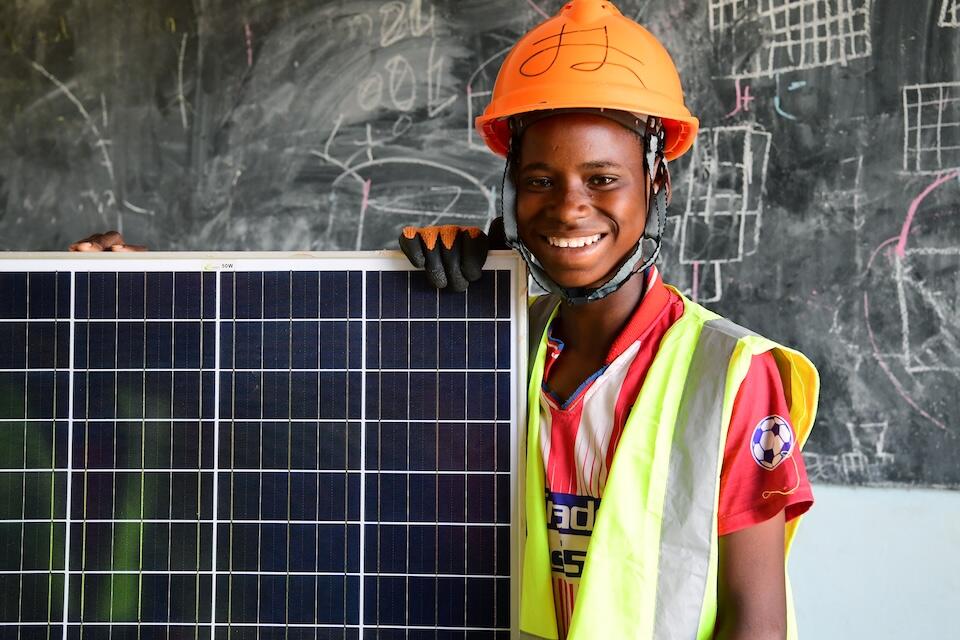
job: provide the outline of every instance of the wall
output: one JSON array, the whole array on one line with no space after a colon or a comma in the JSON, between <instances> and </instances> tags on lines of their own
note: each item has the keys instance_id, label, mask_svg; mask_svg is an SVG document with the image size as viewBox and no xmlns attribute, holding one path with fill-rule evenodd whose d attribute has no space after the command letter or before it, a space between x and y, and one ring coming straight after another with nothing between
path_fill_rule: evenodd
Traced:
<instances>
[{"instance_id":1,"label":"wall","mask_svg":"<svg viewBox=\"0 0 960 640\"><path fill-rule=\"evenodd\" d=\"M482 146L471 124L486 103L504 53L521 34L561 6L561 0L156 0L126 4L102 0L35 0L0 4L0 249L60 249L95 230L116 227L154 249L369 249L392 246L402 226L451 222L484 226L496 212L503 165ZM959 487L960 331L960 11L958 0L670 0L622 0L622 12L643 22L670 49L681 72L688 101L703 123L695 150L673 167L675 196L666 237L663 271L685 293L763 334L803 349L819 366L824 383L820 419L806 457L811 477L829 483Z\"/></svg>"},{"instance_id":2,"label":"wall","mask_svg":"<svg viewBox=\"0 0 960 640\"><path fill-rule=\"evenodd\" d=\"M815 487L816 504L800 527L791 558L790 570L802 638L821 640L896 640L957 637L955 621L960 590L960 557L957 552L957 542L960 538L960 493L926 490L847 488L821 485Z\"/></svg>"}]
</instances>

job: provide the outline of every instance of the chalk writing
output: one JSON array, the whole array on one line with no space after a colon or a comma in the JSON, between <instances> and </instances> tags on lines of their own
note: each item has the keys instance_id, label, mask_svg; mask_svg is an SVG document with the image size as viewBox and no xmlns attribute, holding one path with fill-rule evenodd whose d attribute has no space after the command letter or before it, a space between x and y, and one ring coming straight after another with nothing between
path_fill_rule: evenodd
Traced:
<instances>
[{"instance_id":1,"label":"chalk writing","mask_svg":"<svg viewBox=\"0 0 960 640\"><path fill-rule=\"evenodd\" d=\"M421 0L412 0L408 3L396 1L388 2L380 7L380 37L378 41L379 48L387 48L406 40L429 36L426 61L413 59L406 49L389 57L382 67L373 70L357 84L357 102L362 111L373 112L383 107L403 112L409 112L418 106L418 86L426 85L426 104L429 117L433 118L439 115L456 101L457 96L444 89L447 56L438 50L435 32L436 19L434 6L430 6L428 16L425 17ZM358 26L372 30L374 22L366 13L366 18L359 20L355 15L348 23L352 39Z\"/></svg>"},{"instance_id":2,"label":"chalk writing","mask_svg":"<svg viewBox=\"0 0 960 640\"><path fill-rule=\"evenodd\" d=\"M388 84L390 99L395 108L401 111L409 111L414 105L416 101L416 83L414 70L409 61L403 55L395 55L385 65L388 75Z\"/></svg>"},{"instance_id":3,"label":"chalk writing","mask_svg":"<svg viewBox=\"0 0 960 640\"><path fill-rule=\"evenodd\" d=\"M739 78L735 80L735 89L736 99L735 108L724 116L725 118L729 118L743 111L750 111L750 105L754 99L750 92L750 85L741 86L741 81Z\"/></svg>"},{"instance_id":4,"label":"chalk writing","mask_svg":"<svg viewBox=\"0 0 960 640\"><path fill-rule=\"evenodd\" d=\"M380 7L379 12L381 17L380 26L380 47L387 47L409 36L414 38L422 36L434 28L435 16L435 8L431 5L429 11L429 16L425 21L423 13L422 0L412 0L408 3L397 1L388 2Z\"/></svg>"},{"instance_id":5,"label":"chalk writing","mask_svg":"<svg viewBox=\"0 0 960 640\"><path fill-rule=\"evenodd\" d=\"M430 47L428 58L427 73L428 88L427 92L428 96L427 106L428 110L428 117L433 118L455 102L457 98L456 94L444 96L443 87L443 76L446 57L442 55L437 55L436 41L432 41Z\"/></svg>"}]
</instances>

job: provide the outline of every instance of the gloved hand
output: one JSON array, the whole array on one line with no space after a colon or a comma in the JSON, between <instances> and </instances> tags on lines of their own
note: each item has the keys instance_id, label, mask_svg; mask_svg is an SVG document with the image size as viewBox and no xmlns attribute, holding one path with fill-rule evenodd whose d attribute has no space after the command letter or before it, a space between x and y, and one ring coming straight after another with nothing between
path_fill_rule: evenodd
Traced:
<instances>
[{"instance_id":1,"label":"gloved hand","mask_svg":"<svg viewBox=\"0 0 960 640\"><path fill-rule=\"evenodd\" d=\"M437 289L448 288L457 292L466 290L469 283L479 279L487 256L489 245L488 237L479 228L447 225L424 227L405 227L399 239L400 247L412 264L418 268L425 269L429 280Z\"/></svg>"}]
</instances>

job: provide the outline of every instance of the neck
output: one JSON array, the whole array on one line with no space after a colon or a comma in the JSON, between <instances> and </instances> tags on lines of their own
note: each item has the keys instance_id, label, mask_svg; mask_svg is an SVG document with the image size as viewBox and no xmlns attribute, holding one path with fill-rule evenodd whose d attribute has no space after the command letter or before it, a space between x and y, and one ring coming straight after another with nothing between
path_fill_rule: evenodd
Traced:
<instances>
[{"instance_id":1,"label":"neck","mask_svg":"<svg viewBox=\"0 0 960 640\"><path fill-rule=\"evenodd\" d=\"M646 283L644 274L638 273L633 276L617 291L599 300L577 305L562 303L558 316L559 323L554 330L568 348L580 353L600 354L604 357L642 299Z\"/></svg>"}]
</instances>

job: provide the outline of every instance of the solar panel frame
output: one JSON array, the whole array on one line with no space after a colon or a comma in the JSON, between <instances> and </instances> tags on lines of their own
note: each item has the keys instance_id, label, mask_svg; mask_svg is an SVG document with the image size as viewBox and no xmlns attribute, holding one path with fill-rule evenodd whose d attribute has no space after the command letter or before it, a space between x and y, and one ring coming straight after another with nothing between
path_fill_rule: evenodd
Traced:
<instances>
[{"instance_id":1,"label":"solar panel frame","mask_svg":"<svg viewBox=\"0 0 960 640\"><path fill-rule=\"evenodd\" d=\"M348 377L359 370L361 378L359 416L355 419L349 413L344 420L348 434L351 422L360 423L360 474L361 477L359 503L355 507L359 517L360 555L355 560L359 575L359 601L355 612L358 614L355 637L366 637L365 630L375 625L365 625L366 477L375 473L378 479L387 474L367 470L365 458L369 425L367 376L372 369L368 369L368 339L373 338L368 329L374 322L378 327L389 327L388 332L405 326L408 343L414 342L412 327L426 335L428 329L435 331L438 339L442 330L444 339L451 346L466 340L469 334L489 343L490 338L483 322L474 322L469 311L474 297L443 294L436 298L436 309L422 300L398 302L406 307L407 318L386 303L389 296L385 288L377 298L369 296L368 273L413 273L406 258L397 252L377 252L284 254L262 251L261 253L50 254L7 253L0 259L0 278L12 273L30 273L25 282L24 309L17 308L11 315L23 317L0 317L0 343L5 335L12 335L11 344L19 344L19 338L23 337L24 351L21 355L18 348L7 353L0 347L0 375L9 370L22 373L26 380L24 383L24 434L27 434L30 422L50 422L51 440L54 444L53 454L68 452L65 469L62 462L51 458L49 467L37 467L39 474L50 473L48 517L27 518L26 473L34 470L28 469L28 436L24 435L23 469L0 468L0 476L9 475L1 472L23 473L20 518L9 520L0 506L0 526L10 523L21 524L20 566L17 571L0 569L0 579L16 575L21 584L20 593L23 600L24 549L28 524L49 528L50 562L45 572L47 574L47 598L44 599L48 603L46 632L31 633L31 624L15 623L18 637L74 637L78 628L104 628L112 635L115 628L109 621L93 622L76 618L76 597L70 585L71 579L94 580L94 576L110 575L111 598L113 593L114 578L119 574L112 563L114 561L113 537L111 530L111 569L99 574L74 568L78 552L70 546L76 535L73 526L91 527L101 523L96 518L87 518L85 500L82 511L73 499L72 482L77 472L74 456L85 449L75 442L81 434L83 438L112 437L95 432L99 422L113 424L114 459L122 421L147 423L146 394L139 414L123 415L130 407L124 405L114 392L114 407L98 406L97 411L109 417L100 420L90 420L90 376L107 385L110 374L128 376L146 387L148 373L170 374L171 403L169 406L171 447L173 447L174 430L182 424L197 423L196 436L201 441L212 439L205 455L214 459L197 459L198 523L204 522L204 514L211 521L210 540L201 541L200 524L197 524L197 570L185 573L190 576L209 573L209 620L199 620L200 608L197 609L198 620L190 626L209 628L209 634L196 634L196 637L222 637L223 625L218 621L218 577L226 573L219 569L218 556L219 504L221 475L227 467L220 460L222 423L227 420L234 424L238 417L237 411L224 413L224 371L231 371L234 376L244 363L234 350L224 359L223 337L244 323L261 325L261 332L268 321L288 322L287 340L292 340L293 327L297 320L305 320L308 325L312 315L324 316L322 304L313 310L308 297L294 297L292 284L286 313L282 309L261 309L261 318L224 318L225 292L223 284L229 277L240 278L235 274L290 272L290 283L296 274L307 272L359 274L362 295L359 308L346 308L348 342L359 339L362 357L358 364L348 355L348 361L335 363ZM498 353L490 359L490 350L472 354L465 345L460 354L441 352L438 344L436 357L408 348L406 368L402 362L392 362L390 351L378 350L376 366L389 375L408 373L412 375L434 368L438 384L446 373L451 373L451 384L461 378L464 397L461 420L457 417L393 415L376 423L379 433L380 425L390 423L435 422L438 431L442 422L463 423L464 433L463 494L466 497L470 488L470 478L481 478L478 470L471 470L466 460L470 439L470 425L475 422L492 421L495 427L504 421L509 425L509 635L515 638L518 613L519 560L523 539L522 482L517 482L519 452L524 444L517 437L525 431L517 427L523 423L522 408L526 405L526 272L520 259L512 252L492 252L485 268L506 274L497 278L493 294L496 296L494 323L510 323L509 346L496 328L493 333ZM494 371L494 385L501 385L497 378L503 371L509 370L509 406L494 408L492 418L485 414L482 419L471 422L470 413L483 410L470 400L469 376L478 369ZM127 293L115 295L115 317L103 317L102 308L86 304L81 295L86 278L88 284L91 282L89 273L114 273L118 293L122 288ZM150 279L153 287L170 292L171 305L162 309L159 301L147 299L151 288L143 285L143 306L140 311L124 306L137 293L137 276ZM30 400L30 376L47 376L41 383L55 386L55 406L45 409L34 407ZM167 274L200 274L201 294L198 303L190 307L191 297L176 297L176 284L180 283L179 275L167 277ZM188 393L198 386L195 404L197 415L178 416L173 413L178 409L172 400L174 387ZM290 374L295 371L315 372L317 375L338 367L324 368L319 362L315 371L306 367L294 368L294 357L291 347L286 368L274 361L272 369L261 362L260 372L262 377L274 370ZM392 626L400 632L396 637L421 637L417 631L432 631L434 626L413 627L409 623L409 600L405 612L405 624ZM168 469L161 466L148 470L159 473L170 472L170 527L178 523L173 519L174 451L171 449ZM141 368L135 362L120 360L137 351L126 352L118 348L121 341L128 346L143 340ZM145 429L142 429L138 472L147 473L147 456L157 454L147 450ZM258 607L258 622L232 626L233 637L246 637L237 630L255 630L258 638L261 630ZM261 405L260 430L270 421L292 423L291 415L265 416ZM445 635L440 631L429 637L468 637L469 621L464 619L463 627ZM178 351L178 342L200 339L201 352L193 355L189 349ZM142 553L144 534L141 534L138 598L144 598ZM172 345L172 353L163 353L148 346L153 342ZM201 491L202 473L212 473L212 486ZM172 569L172 549L168 549L168 570L155 573L176 575ZM200 559L204 547L210 556L205 570L201 570ZM81 536L84 563L88 562L87 535ZM116 528L116 505L112 505L107 520ZM140 495L140 511L135 514L142 522L145 518L143 492ZM405 590L409 594L409 579L412 577L409 565L401 577L407 578ZM199 505L200 496L206 492L213 504ZM465 510L462 530L469 533L470 520ZM62 545L63 557L58 560L54 558L53 548ZM451 309L452 300L463 300L463 310ZM360 323L360 336L351 333L351 323ZM111 363L109 350L104 348L112 339L115 347ZM464 603L468 598L466 578L470 571L464 570ZM204 349L204 341L213 338L216 348ZM86 386L78 384L78 371L86 375ZM88 460L83 461L85 486L89 473ZM168 614L173 582L167 582ZM42 317L43 304L53 311L51 317ZM55 602L49 595L59 589L62 600ZM208 383L198 383L212 377L212 397L209 397ZM81 352L89 359L84 363L74 361ZM110 472L114 475L115 493L117 469L116 459ZM41 334L31 343L31 327ZM403 331L387 335L402 340ZM0 622L0 628L12 629L9 622ZM138 623L136 637L140 637L144 626ZM109 396L110 393L92 394L95 399ZM390 626L378 624L378 635ZM235 310L242 307L236 298L232 301ZM401 523L406 525L408 537L411 525L409 519ZM78 325L83 324L86 334L80 335ZM52 351L49 348L50 335L55 339ZM451 471L449 477L457 481L458 473ZM349 459L344 477L350 478ZM34 286L34 275L44 286ZM494 492L499 491L494 470ZM22 602L18 603L18 618L22 614ZM4 286L11 285L11 278L3 279ZM260 599L260 581L257 582L257 598ZM312 630L315 626L301 625L304 630ZM124 438L135 438L135 434L125 433ZM509 420L504 420L501 411L506 411ZM52 293L48 290L51 281L55 285ZM261 464L257 470L262 475L265 470ZM502 317L501 312L509 311L509 317ZM353 286L348 274L348 290ZM424 344L425 335L416 336ZM277 332L278 339L283 338L283 331ZM442 472L437 469L437 484ZM64 399L64 385L69 390ZM201 598L199 586L195 597ZM147 334L153 330L159 337ZM39 623L33 631L41 631ZM212 470L203 467L212 463ZM141 477L141 487L147 487ZM488 637L500 637L500 632ZM209 283L215 284L211 293ZM169 621L156 623L165 626ZM318 345L323 344L318 334ZM64 348L65 339L70 348ZM334 299L333 306L341 302ZM233 464L230 467L233 481Z\"/></svg>"}]
</instances>

